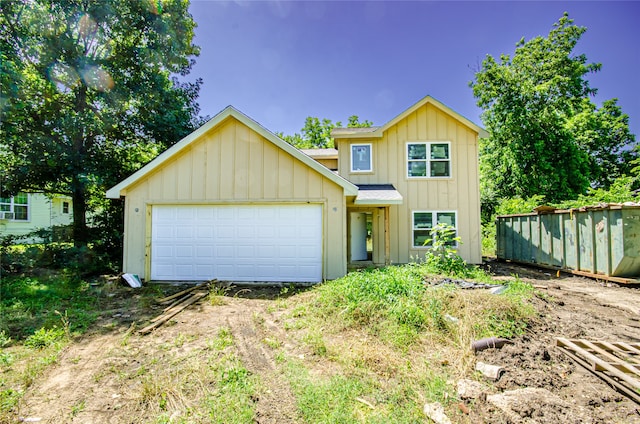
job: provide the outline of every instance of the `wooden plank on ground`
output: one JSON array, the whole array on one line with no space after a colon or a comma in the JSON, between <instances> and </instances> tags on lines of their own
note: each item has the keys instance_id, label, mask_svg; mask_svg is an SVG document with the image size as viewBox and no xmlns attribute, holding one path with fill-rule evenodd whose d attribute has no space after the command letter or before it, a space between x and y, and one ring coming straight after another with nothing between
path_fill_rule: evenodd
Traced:
<instances>
[{"instance_id":1,"label":"wooden plank on ground","mask_svg":"<svg viewBox=\"0 0 640 424\"><path fill-rule=\"evenodd\" d=\"M577 339L556 338L557 348L576 362L636 402L640 403L640 368L635 362L635 351L637 347L635 343L593 341Z\"/></svg>"},{"instance_id":2,"label":"wooden plank on ground","mask_svg":"<svg viewBox=\"0 0 640 424\"><path fill-rule=\"evenodd\" d=\"M198 292L191 295L181 303L171 310L166 312L159 317L161 317L151 324L137 331L141 334L148 334L156 328L160 326L195 302L208 295L208 292Z\"/></svg>"},{"instance_id":3,"label":"wooden plank on ground","mask_svg":"<svg viewBox=\"0 0 640 424\"><path fill-rule=\"evenodd\" d=\"M157 302L161 304L166 303L198 289L215 282L217 281L217 278L206 283L197 284L192 287L161 299L158 299Z\"/></svg>"},{"instance_id":4,"label":"wooden plank on ground","mask_svg":"<svg viewBox=\"0 0 640 424\"><path fill-rule=\"evenodd\" d=\"M209 292L201 291L195 291L197 292L192 292L186 295L163 310L163 313L150 320L151 322L155 322L160 320L168 314L170 314L178 308L179 308L184 304L190 300L194 295L198 295L202 294L206 295Z\"/></svg>"}]
</instances>

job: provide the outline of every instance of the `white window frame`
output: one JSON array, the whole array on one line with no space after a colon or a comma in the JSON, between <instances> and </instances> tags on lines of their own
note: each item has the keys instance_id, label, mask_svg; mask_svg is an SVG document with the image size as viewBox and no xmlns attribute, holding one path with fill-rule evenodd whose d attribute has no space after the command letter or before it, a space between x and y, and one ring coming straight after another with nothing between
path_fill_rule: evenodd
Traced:
<instances>
[{"instance_id":1,"label":"white window frame","mask_svg":"<svg viewBox=\"0 0 640 424\"><path fill-rule=\"evenodd\" d=\"M70 202L66 200L63 200L61 204L61 213L64 214L69 214L70 212ZM65 209L65 205L66 207L66 212Z\"/></svg>"},{"instance_id":2,"label":"white window frame","mask_svg":"<svg viewBox=\"0 0 640 424\"><path fill-rule=\"evenodd\" d=\"M408 179L448 179L452 178L453 171L451 142L444 140L439 141L410 141L406 143L405 154L406 175ZM448 149L448 159L433 159L430 157L431 149L431 145L446 144ZM435 162L447 162L449 165L449 175L445 176L431 176L431 164ZM409 145L424 145L426 155L425 159L409 159ZM414 176L410 175L410 170L409 163L411 162L424 162L426 167L425 176Z\"/></svg>"},{"instance_id":3,"label":"white window frame","mask_svg":"<svg viewBox=\"0 0 640 424\"><path fill-rule=\"evenodd\" d=\"M7 210L0 208L0 212L9 212L14 214L14 218L10 221L25 222L29 222L31 213L31 195L28 193L19 193L19 195L26 195L27 200L27 204L21 203L15 203L15 196L11 196L9 199L9 202L1 202L0 205L5 206L9 205L9 210ZM21 207L26 207L27 209L26 219L17 219L15 209L16 206Z\"/></svg>"},{"instance_id":4,"label":"white window frame","mask_svg":"<svg viewBox=\"0 0 640 424\"><path fill-rule=\"evenodd\" d=\"M356 144L350 144L350 173L368 173L373 172L373 151L371 143L360 143ZM369 169L354 169L354 147L368 147L369 151Z\"/></svg>"},{"instance_id":5,"label":"white window frame","mask_svg":"<svg viewBox=\"0 0 640 424\"><path fill-rule=\"evenodd\" d=\"M429 245L415 245L415 231L424 231L428 230L439 223L438 219L440 214L454 214L454 221L455 237L459 236L458 235L458 215L456 210L416 210L411 212L411 244L414 249L428 249L432 247ZM415 218L417 213L430 213L431 217L432 227L416 227ZM457 243L456 243L451 247L457 247Z\"/></svg>"}]
</instances>

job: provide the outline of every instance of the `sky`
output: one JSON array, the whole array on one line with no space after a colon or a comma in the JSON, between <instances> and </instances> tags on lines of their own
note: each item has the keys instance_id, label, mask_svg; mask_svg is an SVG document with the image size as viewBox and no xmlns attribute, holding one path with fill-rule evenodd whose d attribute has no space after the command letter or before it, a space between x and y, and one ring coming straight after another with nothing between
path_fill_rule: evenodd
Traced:
<instances>
[{"instance_id":1,"label":"sky","mask_svg":"<svg viewBox=\"0 0 640 424\"><path fill-rule=\"evenodd\" d=\"M599 107L606 99L619 98L618 103L629 117L631 131L640 137L640 1L301 1L230 1L192 0L190 11L197 24L194 43L202 49L188 79L203 78L199 101L202 115L213 116L230 104L273 132L299 133L308 115L346 123L349 116L356 115L377 125L384 124L428 94L477 124L483 125L469 84L486 56L513 55L517 41L547 35L565 11L577 25L588 28L574 50L574 55L585 54L589 62L602 63L601 71L587 76L591 87L599 89L593 100Z\"/></svg>"}]
</instances>

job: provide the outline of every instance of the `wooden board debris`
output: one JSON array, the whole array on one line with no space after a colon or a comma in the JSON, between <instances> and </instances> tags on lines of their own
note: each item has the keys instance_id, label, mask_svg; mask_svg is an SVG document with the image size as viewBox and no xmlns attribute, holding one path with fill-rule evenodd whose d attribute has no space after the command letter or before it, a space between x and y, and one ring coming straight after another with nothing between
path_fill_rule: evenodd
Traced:
<instances>
[{"instance_id":1,"label":"wooden board debris","mask_svg":"<svg viewBox=\"0 0 640 424\"><path fill-rule=\"evenodd\" d=\"M203 284L200 284L170 296L156 300L161 304L165 304L171 302L171 304L163 309L163 313L152 319L149 325L139 330L138 333L143 334L147 334L159 327L168 321L173 317L209 294L208 288L211 282Z\"/></svg>"},{"instance_id":2,"label":"wooden board debris","mask_svg":"<svg viewBox=\"0 0 640 424\"><path fill-rule=\"evenodd\" d=\"M217 278L208 282L195 285L194 286L164 298L158 299L157 302L161 304L164 304L181 297L188 293L204 287L216 282Z\"/></svg>"},{"instance_id":3,"label":"wooden board debris","mask_svg":"<svg viewBox=\"0 0 640 424\"><path fill-rule=\"evenodd\" d=\"M631 399L640 404L640 343L593 341L577 339L556 338L557 348L576 362L594 374Z\"/></svg>"}]
</instances>

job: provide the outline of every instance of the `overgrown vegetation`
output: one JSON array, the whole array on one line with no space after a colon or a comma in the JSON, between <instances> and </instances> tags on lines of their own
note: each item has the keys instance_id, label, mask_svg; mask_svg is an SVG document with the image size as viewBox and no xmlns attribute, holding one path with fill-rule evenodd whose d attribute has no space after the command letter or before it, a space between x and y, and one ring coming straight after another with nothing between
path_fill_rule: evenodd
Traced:
<instances>
[{"instance_id":1,"label":"overgrown vegetation","mask_svg":"<svg viewBox=\"0 0 640 424\"><path fill-rule=\"evenodd\" d=\"M0 365L0 423L12 421L10 413L18 404L24 393L50 365L57 363L60 354L69 343L92 328L99 316L103 313L106 305L113 301L109 287L103 284L94 287L78 275L66 270L38 269L38 273L7 275L4 271L0 276ZM18 246L10 252L18 263L28 263L38 257L40 253L34 255L30 248L22 248ZM143 293L150 295L156 292L148 289Z\"/></svg>"},{"instance_id":2,"label":"overgrown vegetation","mask_svg":"<svg viewBox=\"0 0 640 424\"><path fill-rule=\"evenodd\" d=\"M501 295L478 290L463 290L448 282L461 278L488 282L492 279L477 267L469 267L456 255L452 234L445 228L434 231L433 249L420 263L359 271L303 292L283 288L267 312L281 315L284 334L273 331L259 340L260 348L273 351L275 373L285 379L295 400L299 420L309 423L340 422L392 423L423 422L422 407L426 401L439 401L448 407L456 397L451 378L472 374L473 355L468 347L473 340L488 336L517 337L523 334L535 312L529 300L534 296L532 287L515 278ZM122 341L109 349L105 367L92 377L96 382L126 388L126 400L121 409L133 421L163 423L182 422L246 423L256 418L256 400L271 389L243 361L242 350L233 329L226 324L208 331L207 335L178 331L153 348L156 354L141 355L142 341L148 350L149 336L137 336L132 327L121 329ZM2 314L4 318L0 333L0 422L12 422L23 395L51 364L58 363L62 349L88 330L117 298L118 310L145 309L159 293L148 286L135 292L125 287L109 287L104 283L92 285L77 277L51 271L41 276L13 276L3 278ZM207 308L228 307L227 291L213 288ZM69 409L69 417L80 417L89 406L87 399L76 399ZM255 312L246 320L257 328L266 330L265 317Z\"/></svg>"},{"instance_id":3,"label":"overgrown vegetation","mask_svg":"<svg viewBox=\"0 0 640 424\"><path fill-rule=\"evenodd\" d=\"M624 176L617 179L607 188L589 188L585 194L579 196L574 200L567 200L556 203L547 203L543 195L535 195L527 198L515 197L500 199L490 214L487 210L483 210L482 234L482 251L484 256L494 256L496 251L496 235L495 220L497 216L515 214L530 213L538 206L545 205L561 209L577 208L605 203L615 203L638 202L639 200L634 190L634 178L630 176Z\"/></svg>"},{"instance_id":4,"label":"overgrown vegetation","mask_svg":"<svg viewBox=\"0 0 640 424\"><path fill-rule=\"evenodd\" d=\"M455 398L454 389L448 381L453 377L470 373L474 361L468 345L474 340L491 336L511 338L523 335L536 312L530 301L534 296L533 288L515 277L501 294L495 295L483 290L463 290L452 284L436 283L473 276L484 283L490 281L490 277L476 267L467 267L455 253L451 244L451 233L440 231L433 244L444 249L440 252L430 252L423 263L352 272L343 278L317 287L291 310L288 323L289 331L302 334L301 338L313 356L333 364L334 371L320 377L313 375L295 357L287 360L287 373L298 400L298 406L306 422L336 422L419 422L424 419L421 410L425 401L438 401L447 406Z\"/></svg>"}]
</instances>

